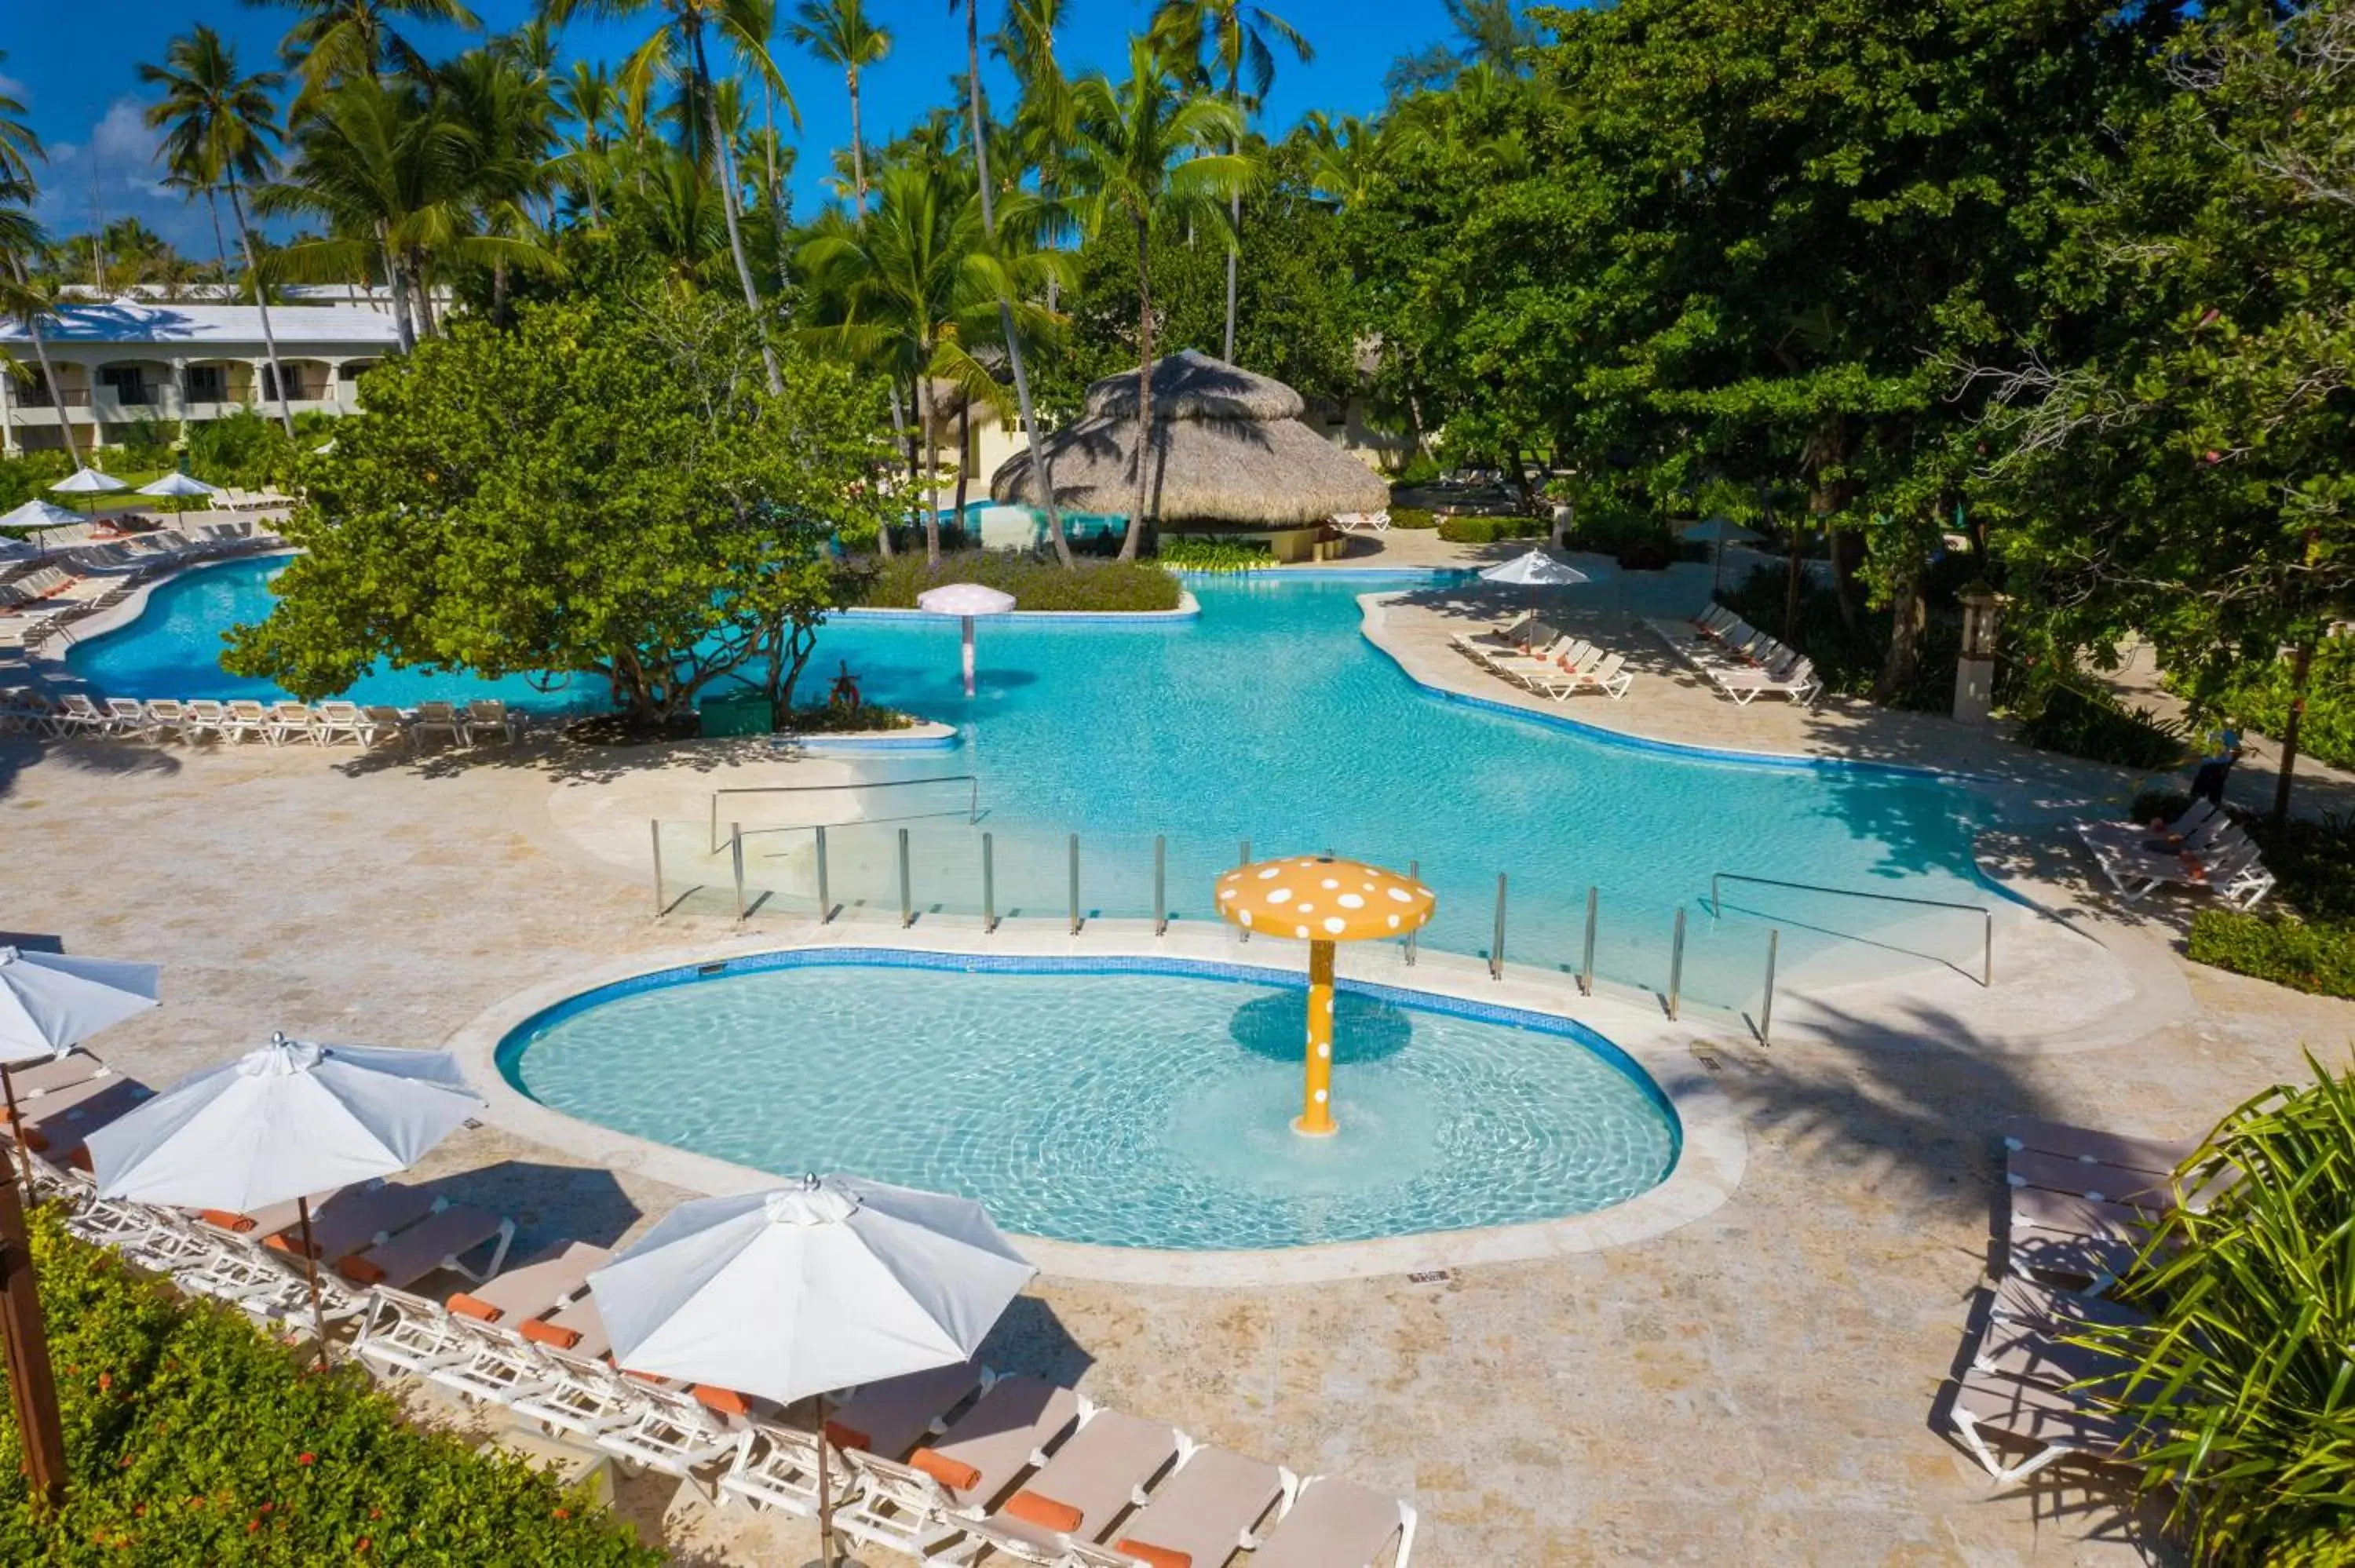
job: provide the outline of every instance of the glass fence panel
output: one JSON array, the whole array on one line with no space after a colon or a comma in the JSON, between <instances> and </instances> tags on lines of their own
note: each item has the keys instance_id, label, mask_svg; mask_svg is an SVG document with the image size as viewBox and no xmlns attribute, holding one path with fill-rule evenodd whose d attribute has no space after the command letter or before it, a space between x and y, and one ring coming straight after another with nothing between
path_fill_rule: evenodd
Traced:
<instances>
[{"instance_id":1,"label":"glass fence panel","mask_svg":"<svg viewBox=\"0 0 2355 1568\"><path fill-rule=\"evenodd\" d=\"M1712 901L1727 914L1782 927L1792 973L1822 985L1941 968L1979 980L1986 972L1990 916L1987 907L1907 899L1859 891L1799 886L1727 874L1716 879Z\"/></svg>"}]
</instances>

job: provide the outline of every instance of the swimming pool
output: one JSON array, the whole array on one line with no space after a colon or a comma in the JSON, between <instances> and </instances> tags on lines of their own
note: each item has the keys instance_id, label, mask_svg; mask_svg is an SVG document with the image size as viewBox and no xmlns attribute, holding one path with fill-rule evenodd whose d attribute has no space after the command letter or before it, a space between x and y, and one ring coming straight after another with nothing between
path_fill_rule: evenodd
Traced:
<instances>
[{"instance_id":1,"label":"swimming pool","mask_svg":"<svg viewBox=\"0 0 2355 1568\"><path fill-rule=\"evenodd\" d=\"M506 1037L497 1055L508 1082L546 1105L615 1129L787 1176L828 1169L976 1198L1010 1231L1097 1245L1188 1250L1277 1248L1556 1219L1623 1202L1665 1180L1679 1153L1676 1115L1643 1070L1603 1039L1571 1022L1380 988L1344 989L1337 1006L1335 1083L1338 1137L1305 1140L1288 1129L1299 1097L1302 990L1281 971L1134 960L996 960L894 950L821 949L734 960L724 976L672 970L588 992L533 1019Z\"/></svg>"},{"instance_id":2,"label":"swimming pool","mask_svg":"<svg viewBox=\"0 0 2355 1568\"><path fill-rule=\"evenodd\" d=\"M1510 881L1509 957L1558 969L1580 966L1586 889L1597 887L1602 933L1596 967L1605 977L1660 989L1677 907L1699 910L1715 872L1984 905L1988 896L1971 866L1972 838L1992 809L1984 795L1922 771L1745 762L1647 746L1434 697L1361 636L1359 593L1419 588L1444 595L1449 577L1264 574L1190 578L1202 614L1167 621L1061 623L1022 618L981 629L977 696L962 696L955 621L840 619L821 632L809 678L820 684L846 660L869 698L961 726L966 743L957 757L864 764L872 778L969 771L979 776L986 827L997 829L1000 879L1018 878L1017 846L1081 834L1092 868L1116 852L1146 863L1153 833L1169 834L1167 881L1178 914L1208 916L1210 884L1248 838L1261 855L1322 849L1419 872L1441 895L1428 945L1464 953L1487 950L1499 873ZM267 613L270 562L223 565L164 584L135 624L76 646L68 662L102 694L274 695L266 683L225 678L215 663L223 628ZM1689 995L1741 1006L1762 982L1763 927L1717 924L1693 914L1684 981ZM386 704L496 694L530 709L597 706L602 694L582 687L544 695L524 683L384 670L360 682L354 697ZM1811 922L1854 933L1886 921L1882 906L1787 909L1796 895L1782 895L1784 973L1852 960L1867 949L1807 929ZM1035 881L1060 883L1060 866L1040 868Z\"/></svg>"}]
</instances>

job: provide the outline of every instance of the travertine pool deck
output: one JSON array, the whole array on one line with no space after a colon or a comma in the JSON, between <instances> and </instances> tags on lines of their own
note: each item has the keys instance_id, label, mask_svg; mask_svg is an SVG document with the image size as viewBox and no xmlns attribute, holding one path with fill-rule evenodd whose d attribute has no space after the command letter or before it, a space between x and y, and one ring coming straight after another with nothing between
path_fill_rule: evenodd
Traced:
<instances>
[{"instance_id":1,"label":"travertine pool deck","mask_svg":"<svg viewBox=\"0 0 2355 1568\"><path fill-rule=\"evenodd\" d=\"M2015 927L1995 991L1870 988L1828 997L1766 1051L1728 1028L1653 1022L1652 1045L1711 1084L1743 1142L1739 1182L1718 1207L1649 1238L1529 1260L1458 1262L1443 1281L1383 1276L1240 1287L1041 1277L987 1351L997 1364L1078 1379L1092 1394L1304 1472L1333 1472L1412 1498L1423 1515L1419 1564L2126 1563L2161 1558L2116 1480L2062 1469L2000 1495L1932 1422L1984 1287L2002 1180L1990 1124L2014 1111L2155 1135L2193 1135L2247 1094L2303 1073L2300 1047L2343 1061L2355 1010L2179 963L2168 912L2121 921L2072 885L2068 859L2030 833L2006 853L2052 924ZM840 768L744 747L589 754L544 749L419 758L303 748L175 748L0 739L0 853L7 868L4 927L80 952L162 959L167 1005L100 1038L106 1057L159 1085L285 1030L324 1039L437 1047L533 986L743 941L725 922L655 922L633 840L651 814L696 820L713 784ZM487 1120L439 1149L422 1173L518 1219L527 1243L563 1234L626 1241L689 1192L630 1150L595 1162ZM622 1503L695 1563L797 1563L814 1553L808 1531L632 1482ZM2098 946L2130 999L2050 1038L2002 1001L2029 948L2064 941ZM1857 720L1853 744L1899 760L1926 739ZM1654 680L1616 708L1666 725L1683 708Z\"/></svg>"}]
</instances>

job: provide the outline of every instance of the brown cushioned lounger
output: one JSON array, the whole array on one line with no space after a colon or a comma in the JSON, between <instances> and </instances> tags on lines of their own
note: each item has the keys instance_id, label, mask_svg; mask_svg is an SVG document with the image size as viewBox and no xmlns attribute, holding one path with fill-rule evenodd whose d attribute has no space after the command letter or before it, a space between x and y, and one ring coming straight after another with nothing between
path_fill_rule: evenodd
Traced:
<instances>
[{"instance_id":1,"label":"brown cushioned lounger","mask_svg":"<svg viewBox=\"0 0 2355 1568\"><path fill-rule=\"evenodd\" d=\"M975 1529L986 1536L1005 1536L1046 1551L1059 1551L1070 1540L1094 1541L1103 1537L1178 1455L1182 1441L1173 1426L1106 1409L1084 1423L1036 1473Z\"/></svg>"},{"instance_id":2,"label":"brown cushioned lounger","mask_svg":"<svg viewBox=\"0 0 2355 1568\"><path fill-rule=\"evenodd\" d=\"M1397 1568L1405 1568L1411 1547L1412 1512L1396 1499L1348 1481L1321 1478L1305 1483L1295 1503L1250 1558L1251 1568L1369 1568L1396 1537L1400 1540Z\"/></svg>"},{"instance_id":3,"label":"brown cushioned lounger","mask_svg":"<svg viewBox=\"0 0 2355 1568\"><path fill-rule=\"evenodd\" d=\"M901 1458L941 1420L982 1385L980 1366L970 1361L867 1384L828 1414L826 1436L837 1446L860 1449L890 1459Z\"/></svg>"},{"instance_id":4,"label":"brown cushioned lounger","mask_svg":"<svg viewBox=\"0 0 2355 1568\"><path fill-rule=\"evenodd\" d=\"M2076 1454L2100 1460L2131 1463L2141 1437L2131 1422L2092 1407L2089 1394L2074 1393L1998 1374L1974 1372L1960 1380L1949 1414L1954 1429L1998 1484L2022 1478L2066 1455ZM1984 1435L1991 1433L2036 1448L2036 1452L2019 1465L2006 1466L1993 1452Z\"/></svg>"},{"instance_id":5,"label":"brown cushioned lounger","mask_svg":"<svg viewBox=\"0 0 2355 1568\"><path fill-rule=\"evenodd\" d=\"M447 1306L451 1311L511 1328L570 1303L586 1291L589 1274L611 1261L611 1249L570 1239L556 1244L525 1261L504 1269L485 1283L448 1298Z\"/></svg>"},{"instance_id":6,"label":"brown cushioned lounger","mask_svg":"<svg viewBox=\"0 0 2355 1568\"><path fill-rule=\"evenodd\" d=\"M1241 1549L1286 1489L1284 1474L1276 1467L1210 1446L1195 1448L1142 1510L1114 1531L1112 1550L1082 1547L1075 1555L1082 1563L1185 1564L1185 1568L1220 1568Z\"/></svg>"},{"instance_id":7,"label":"brown cushioned lounger","mask_svg":"<svg viewBox=\"0 0 2355 1568\"><path fill-rule=\"evenodd\" d=\"M2034 1187L2156 1213L2174 1207L2174 1196L2169 1175L2025 1150L2011 1151L2007 1157L2007 1181L2013 1188Z\"/></svg>"},{"instance_id":8,"label":"brown cushioned lounger","mask_svg":"<svg viewBox=\"0 0 2355 1568\"><path fill-rule=\"evenodd\" d=\"M1001 1379L933 1445L915 1450L910 1466L933 1477L960 1510L986 1506L1031 1464L1031 1455L1049 1450L1079 1421L1082 1406L1077 1392L1033 1377L1018 1375Z\"/></svg>"},{"instance_id":9,"label":"brown cushioned lounger","mask_svg":"<svg viewBox=\"0 0 2355 1568\"><path fill-rule=\"evenodd\" d=\"M2012 1275L1998 1283L1991 1309L1994 1316L2039 1327L2056 1337L2076 1332L2088 1324L2129 1327L2148 1323L2149 1315L2135 1308L2110 1299L2042 1287Z\"/></svg>"},{"instance_id":10,"label":"brown cushioned lounger","mask_svg":"<svg viewBox=\"0 0 2355 1568\"><path fill-rule=\"evenodd\" d=\"M2196 1143L2146 1139L2018 1117L2002 1118L1998 1124L2007 1149L2092 1161L2161 1174L2169 1173L2195 1150Z\"/></svg>"},{"instance_id":11,"label":"brown cushioned lounger","mask_svg":"<svg viewBox=\"0 0 2355 1568\"><path fill-rule=\"evenodd\" d=\"M545 1319L516 1325L525 1338L590 1361L608 1356L612 1345L592 1294L586 1293Z\"/></svg>"},{"instance_id":12,"label":"brown cushioned lounger","mask_svg":"<svg viewBox=\"0 0 2355 1568\"><path fill-rule=\"evenodd\" d=\"M19 1108L23 1118L23 1133L27 1148L48 1158L53 1164L87 1163L86 1157L77 1159L89 1134L120 1118L153 1096L153 1089L135 1080L112 1074L57 1092Z\"/></svg>"},{"instance_id":13,"label":"brown cushioned lounger","mask_svg":"<svg viewBox=\"0 0 2355 1568\"><path fill-rule=\"evenodd\" d=\"M28 1126L37 1128L41 1122L67 1109L101 1097L127 1079L110 1071L90 1074L37 1094L28 1094L22 1086L17 1089L17 1116ZM6 1123L5 1105L0 1105L0 1124Z\"/></svg>"},{"instance_id":14,"label":"brown cushioned lounger","mask_svg":"<svg viewBox=\"0 0 2355 1568\"><path fill-rule=\"evenodd\" d=\"M432 1193L424 1188L402 1182L388 1182L383 1185L342 1195L312 1213L312 1237L316 1256L330 1263L372 1245L432 1213L436 1203ZM302 1234L296 1229L271 1235L266 1244L272 1248L300 1257Z\"/></svg>"},{"instance_id":15,"label":"brown cushioned lounger","mask_svg":"<svg viewBox=\"0 0 2355 1568\"><path fill-rule=\"evenodd\" d=\"M357 1253L336 1260L336 1271L360 1286L382 1284L404 1289L439 1268L461 1269L460 1257L496 1240L497 1251L479 1275L494 1273L515 1230L512 1222L469 1205L453 1204Z\"/></svg>"},{"instance_id":16,"label":"brown cushioned lounger","mask_svg":"<svg viewBox=\"0 0 2355 1568\"><path fill-rule=\"evenodd\" d=\"M63 1054L9 1068L10 1087L21 1108L28 1102L43 1098L59 1090L93 1079L111 1075L112 1072L100 1059L78 1048ZM0 1104L0 1119L5 1117L5 1104Z\"/></svg>"}]
</instances>

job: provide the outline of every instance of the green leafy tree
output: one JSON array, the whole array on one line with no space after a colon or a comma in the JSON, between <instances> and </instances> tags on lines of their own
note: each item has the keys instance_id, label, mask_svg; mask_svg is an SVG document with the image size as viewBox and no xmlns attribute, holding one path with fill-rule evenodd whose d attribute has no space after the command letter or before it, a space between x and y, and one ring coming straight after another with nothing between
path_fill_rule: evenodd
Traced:
<instances>
[{"instance_id":1,"label":"green leafy tree","mask_svg":"<svg viewBox=\"0 0 2355 1568\"><path fill-rule=\"evenodd\" d=\"M1132 237L1136 260L1138 429L1135 498L1121 549L1121 559L1134 560L1151 520L1153 414L1150 371L1156 342L1151 255L1156 230L1189 229L1231 245L1227 202L1248 185L1252 165L1244 154L1216 150L1240 142L1242 119L1231 103L1188 89L1156 40L1142 37L1131 40L1129 79L1118 85L1097 74L1077 84L1078 131L1072 159L1075 184L1084 194L1088 232L1096 237L1123 230Z\"/></svg>"},{"instance_id":2,"label":"green leafy tree","mask_svg":"<svg viewBox=\"0 0 2355 1568\"><path fill-rule=\"evenodd\" d=\"M164 88L164 98L146 111L146 124L165 132L157 154L168 167L226 192L240 236L282 428L291 438L293 425L285 376L278 356L266 290L257 273L253 238L244 212L243 190L271 178L276 167L275 147L281 136L272 94L284 79L278 72L240 73L235 50L208 27L202 25L169 44L163 65L140 64L140 80Z\"/></svg>"},{"instance_id":3,"label":"green leafy tree","mask_svg":"<svg viewBox=\"0 0 2355 1568\"><path fill-rule=\"evenodd\" d=\"M302 551L280 579L272 617L234 631L226 663L312 699L346 688L375 662L604 683L615 709L638 727L663 730L714 683L755 671L777 716L787 714L818 622L836 601L828 535L879 520L868 486L877 412L843 368L794 357L782 396L768 395L759 370L759 324L710 297L658 286L635 297L525 305L509 333L471 319L363 379L367 412L340 427L335 450L304 467L305 501L286 528Z\"/></svg>"}]
</instances>

